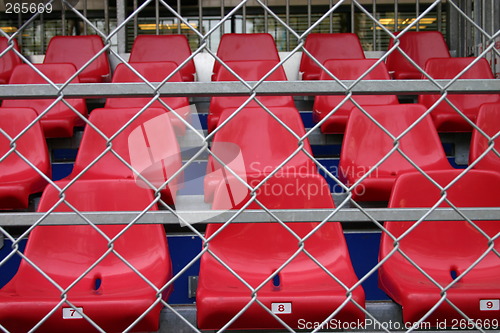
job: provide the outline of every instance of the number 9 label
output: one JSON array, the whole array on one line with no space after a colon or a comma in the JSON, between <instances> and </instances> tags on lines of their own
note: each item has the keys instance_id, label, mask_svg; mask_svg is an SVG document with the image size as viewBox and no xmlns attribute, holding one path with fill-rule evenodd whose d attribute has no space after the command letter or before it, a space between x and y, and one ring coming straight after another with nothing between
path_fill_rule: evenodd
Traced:
<instances>
[{"instance_id":1,"label":"number 9 label","mask_svg":"<svg viewBox=\"0 0 500 333\"><path fill-rule=\"evenodd\" d=\"M500 310L500 300L498 299L494 299L490 300L480 300L480 310L483 311L496 311Z\"/></svg>"}]
</instances>

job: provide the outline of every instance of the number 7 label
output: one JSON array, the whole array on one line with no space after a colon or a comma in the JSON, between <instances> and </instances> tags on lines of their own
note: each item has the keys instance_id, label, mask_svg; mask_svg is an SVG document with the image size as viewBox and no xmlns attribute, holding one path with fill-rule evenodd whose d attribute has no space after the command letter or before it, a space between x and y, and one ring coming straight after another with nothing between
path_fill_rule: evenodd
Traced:
<instances>
[{"instance_id":1,"label":"number 7 label","mask_svg":"<svg viewBox=\"0 0 500 333\"><path fill-rule=\"evenodd\" d=\"M79 308L63 308L63 319L81 319L83 318L82 314L83 312L83 308L81 307L77 307Z\"/></svg>"}]
</instances>

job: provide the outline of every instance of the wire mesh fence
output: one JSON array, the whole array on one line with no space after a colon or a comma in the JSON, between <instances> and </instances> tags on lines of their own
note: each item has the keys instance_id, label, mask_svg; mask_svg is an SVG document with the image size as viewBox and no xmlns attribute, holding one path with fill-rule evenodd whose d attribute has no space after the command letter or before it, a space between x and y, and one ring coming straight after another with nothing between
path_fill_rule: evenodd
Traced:
<instances>
[{"instance_id":1,"label":"wire mesh fence","mask_svg":"<svg viewBox=\"0 0 500 333\"><path fill-rule=\"evenodd\" d=\"M379 18L379 1L305 1L297 7L308 11L307 27L291 24L291 4L257 0L198 4L199 21L184 15L180 1L116 1L116 26L110 24L109 3L104 5L105 26L89 16L87 1L61 1L38 1L32 14L28 3L5 1L5 9L19 13L19 25L11 34L1 31L3 39L0 132L2 169L0 231L4 241L0 270L14 271L0 290L0 329L6 332L43 331L192 331L215 330L331 331L498 330L500 316L499 255L500 185L498 139L500 132L500 102L498 74L499 6L495 1L415 1L415 17L404 20L395 0L393 23ZM55 14L78 19L92 35L51 38L42 64L34 63L16 42L57 3L66 9ZM361 13L372 27L372 38L389 40L386 51L368 60L357 34L345 32L317 34L341 14L353 17ZM378 260L361 273L353 268L359 259L345 241L348 232L365 230L378 235ZM193 315L169 300L174 289L195 268L197 277ZM171 254L182 251L166 241L170 230L180 231L198 241L194 254L179 267L174 267ZM60 180L51 173L58 147L78 148L71 171ZM451 156L443 139L467 140L468 160L461 165ZM374 302L367 297L366 282L374 277L391 302ZM254 33L247 31L247 11L263 12L264 27ZM446 43L442 33L424 26L446 9ZM287 52L279 52L267 22L284 36ZM217 8L221 16L204 25L203 10ZM153 10L156 20L148 27L139 19ZM132 53L127 55L127 33L134 26ZM139 27L156 31L153 36L138 35ZM336 164L326 164L324 156L335 156ZM159 34L168 24L175 34ZM242 31L233 28L237 21L242 23ZM9 268L17 257L19 267Z\"/></svg>"}]
</instances>

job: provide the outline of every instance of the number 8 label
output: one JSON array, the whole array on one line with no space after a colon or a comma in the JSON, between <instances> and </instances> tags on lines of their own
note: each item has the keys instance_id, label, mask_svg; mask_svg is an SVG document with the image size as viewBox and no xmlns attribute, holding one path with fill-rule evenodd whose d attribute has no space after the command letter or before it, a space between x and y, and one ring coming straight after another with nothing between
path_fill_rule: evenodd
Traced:
<instances>
[{"instance_id":1,"label":"number 8 label","mask_svg":"<svg viewBox=\"0 0 500 333\"><path fill-rule=\"evenodd\" d=\"M290 303L272 303L271 309L274 314L291 314L292 312L292 304Z\"/></svg>"},{"instance_id":2,"label":"number 8 label","mask_svg":"<svg viewBox=\"0 0 500 333\"><path fill-rule=\"evenodd\" d=\"M500 300L498 299L494 299L490 300L480 300L480 310L483 311L496 311L500 310Z\"/></svg>"}]
</instances>

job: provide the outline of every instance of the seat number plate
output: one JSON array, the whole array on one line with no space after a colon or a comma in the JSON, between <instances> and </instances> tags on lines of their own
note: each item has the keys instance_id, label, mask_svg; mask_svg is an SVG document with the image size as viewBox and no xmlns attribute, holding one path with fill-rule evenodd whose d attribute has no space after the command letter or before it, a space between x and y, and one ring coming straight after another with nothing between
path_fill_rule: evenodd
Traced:
<instances>
[{"instance_id":1,"label":"seat number plate","mask_svg":"<svg viewBox=\"0 0 500 333\"><path fill-rule=\"evenodd\" d=\"M79 310L78 311L73 308L63 308L63 319L81 319L84 317L80 314L83 313L83 308L81 307L78 308L75 308Z\"/></svg>"},{"instance_id":2,"label":"seat number plate","mask_svg":"<svg viewBox=\"0 0 500 333\"><path fill-rule=\"evenodd\" d=\"M271 309L274 314L291 314L292 312L292 304L290 303L272 303L272 305Z\"/></svg>"}]
</instances>

